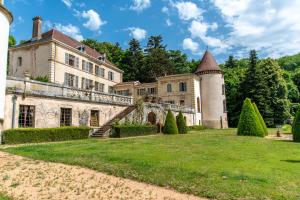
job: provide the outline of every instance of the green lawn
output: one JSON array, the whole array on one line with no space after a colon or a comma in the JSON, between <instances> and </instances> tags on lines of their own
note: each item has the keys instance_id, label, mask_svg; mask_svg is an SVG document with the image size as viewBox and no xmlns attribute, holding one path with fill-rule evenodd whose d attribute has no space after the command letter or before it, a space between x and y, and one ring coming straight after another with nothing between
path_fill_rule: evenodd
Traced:
<instances>
[{"instance_id":1,"label":"green lawn","mask_svg":"<svg viewBox=\"0 0 300 200\"><path fill-rule=\"evenodd\" d=\"M7 197L2 194L0 194L0 200L9 200L11 199Z\"/></svg>"},{"instance_id":2,"label":"green lawn","mask_svg":"<svg viewBox=\"0 0 300 200\"><path fill-rule=\"evenodd\" d=\"M184 135L166 136L162 135L151 137L124 139L94 140L85 140L42 145L27 146L7 149L5 151L31 158L82 166L115 175L167 187L173 188L179 191L194 194L199 196L220 199L290 199L300 199L300 144L283 141L276 141L252 137L239 137L235 135L236 130L230 129L228 130L208 130Z\"/></svg>"}]
</instances>

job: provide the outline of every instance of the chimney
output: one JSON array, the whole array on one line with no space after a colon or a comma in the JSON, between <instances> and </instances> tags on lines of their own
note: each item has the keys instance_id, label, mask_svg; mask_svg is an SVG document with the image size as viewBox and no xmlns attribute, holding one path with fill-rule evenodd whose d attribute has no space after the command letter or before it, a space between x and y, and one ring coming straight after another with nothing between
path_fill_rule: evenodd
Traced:
<instances>
[{"instance_id":1,"label":"chimney","mask_svg":"<svg viewBox=\"0 0 300 200\"><path fill-rule=\"evenodd\" d=\"M32 36L32 40L37 40L41 39L42 35L42 18L39 16L35 17L33 19L33 27Z\"/></svg>"}]
</instances>

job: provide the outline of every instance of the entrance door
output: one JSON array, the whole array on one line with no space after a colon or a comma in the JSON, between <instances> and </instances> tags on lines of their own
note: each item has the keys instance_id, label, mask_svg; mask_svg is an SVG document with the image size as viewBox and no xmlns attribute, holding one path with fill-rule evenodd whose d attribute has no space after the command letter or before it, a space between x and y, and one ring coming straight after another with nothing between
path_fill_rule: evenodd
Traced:
<instances>
[{"instance_id":1,"label":"entrance door","mask_svg":"<svg viewBox=\"0 0 300 200\"><path fill-rule=\"evenodd\" d=\"M97 110L91 110L90 125L92 127L99 127L99 111Z\"/></svg>"}]
</instances>

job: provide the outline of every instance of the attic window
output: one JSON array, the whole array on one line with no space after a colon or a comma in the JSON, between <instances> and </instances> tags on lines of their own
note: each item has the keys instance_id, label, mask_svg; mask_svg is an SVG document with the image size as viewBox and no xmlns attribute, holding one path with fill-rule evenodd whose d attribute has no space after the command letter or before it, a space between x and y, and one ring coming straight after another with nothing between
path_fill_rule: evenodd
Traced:
<instances>
[{"instance_id":1,"label":"attic window","mask_svg":"<svg viewBox=\"0 0 300 200\"><path fill-rule=\"evenodd\" d=\"M84 45L80 45L82 46L77 47L78 50L82 52L85 52L86 48Z\"/></svg>"}]
</instances>

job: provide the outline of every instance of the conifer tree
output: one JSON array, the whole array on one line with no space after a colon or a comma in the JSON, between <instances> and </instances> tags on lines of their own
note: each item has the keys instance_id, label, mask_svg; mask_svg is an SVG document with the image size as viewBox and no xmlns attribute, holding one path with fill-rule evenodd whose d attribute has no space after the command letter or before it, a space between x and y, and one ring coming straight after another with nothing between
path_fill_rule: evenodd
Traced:
<instances>
[{"instance_id":1,"label":"conifer tree","mask_svg":"<svg viewBox=\"0 0 300 200\"><path fill-rule=\"evenodd\" d=\"M189 131L187 131L186 120L185 120L183 115L181 111L180 111L176 118L176 121L178 129L179 134L185 134Z\"/></svg>"},{"instance_id":2,"label":"conifer tree","mask_svg":"<svg viewBox=\"0 0 300 200\"><path fill-rule=\"evenodd\" d=\"M296 142L300 142L300 103L298 106L298 109L294 119L292 130L293 136L293 140Z\"/></svg>"},{"instance_id":3,"label":"conifer tree","mask_svg":"<svg viewBox=\"0 0 300 200\"><path fill-rule=\"evenodd\" d=\"M264 131L262 126L254 109L250 99L248 98L246 98L243 105L242 110L239 121L238 126L237 134L243 136L258 136L263 137L264 135Z\"/></svg>"},{"instance_id":4,"label":"conifer tree","mask_svg":"<svg viewBox=\"0 0 300 200\"><path fill-rule=\"evenodd\" d=\"M253 107L257 115L262 126L264 130L264 135L267 136L268 134L268 130L263 118L260 113L255 103L253 101Z\"/></svg>"},{"instance_id":5,"label":"conifer tree","mask_svg":"<svg viewBox=\"0 0 300 200\"><path fill-rule=\"evenodd\" d=\"M170 111L172 110L168 110L168 111L165 122L163 130L164 135L165 134L178 134L178 129L177 127L175 118L172 112Z\"/></svg>"}]
</instances>

